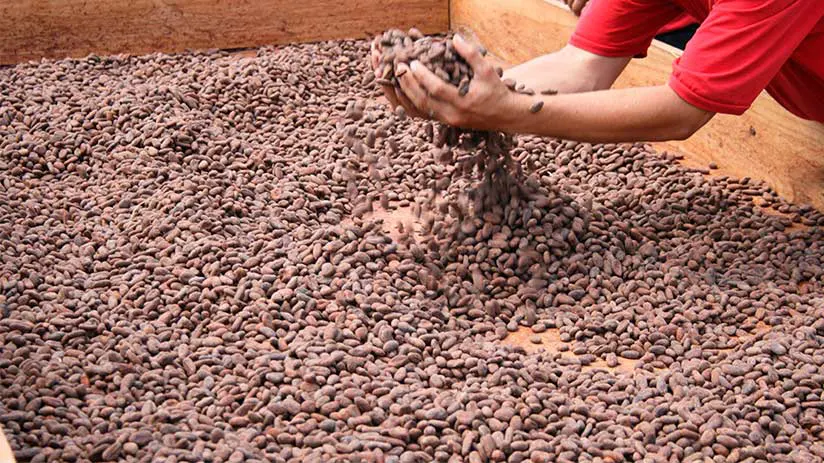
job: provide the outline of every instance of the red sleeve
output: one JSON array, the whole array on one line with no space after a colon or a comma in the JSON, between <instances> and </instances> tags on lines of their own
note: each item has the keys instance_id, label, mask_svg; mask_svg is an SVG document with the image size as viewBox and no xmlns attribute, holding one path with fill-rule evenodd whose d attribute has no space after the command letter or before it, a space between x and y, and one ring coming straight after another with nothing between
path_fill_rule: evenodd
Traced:
<instances>
[{"instance_id":1,"label":"red sleeve","mask_svg":"<svg viewBox=\"0 0 824 463\"><path fill-rule=\"evenodd\" d=\"M658 30L684 12L681 7L667 0L597 0L588 3L569 42L572 45L598 55L610 57L644 56Z\"/></svg>"},{"instance_id":2,"label":"red sleeve","mask_svg":"<svg viewBox=\"0 0 824 463\"><path fill-rule=\"evenodd\" d=\"M775 76L797 47L815 26L824 13L819 0L771 0L754 2L750 0L718 0L694 36L689 42L683 55L674 62L669 85L682 99L699 108L713 112L742 114Z\"/></svg>"}]
</instances>

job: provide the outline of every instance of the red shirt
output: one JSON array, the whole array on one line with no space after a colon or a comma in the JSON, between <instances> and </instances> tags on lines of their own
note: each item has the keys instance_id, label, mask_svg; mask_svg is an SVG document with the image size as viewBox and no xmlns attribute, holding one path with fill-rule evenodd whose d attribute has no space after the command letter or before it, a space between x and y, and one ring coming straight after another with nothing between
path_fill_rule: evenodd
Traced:
<instances>
[{"instance_id":1,"label":"red shirt","mask_svg":"<svg viewBox=\"0 0 824 463\"><path fill-rule=\"evenodd\" d=\"M574 46L602 56L643 56L660 28L685 12L700 21L701 25L681 56L674 61L669 86L684 100L697 107L713 112L742 114L764 89L786 108L802 118L824 122L824 3L820 0L597 0L579 22L570 42Z\"/></svg>"},{"instance_id":2,"label":"red shirt","mask_svg":"<svg viewBox=\"0 0 824 463\"><path fill-rule=\"evenodd\" d=\"M656 35L665 33L670 32L684 28L698 22L690 16L685 13L675 19L666 24L662 28L657 31Z\"/></svg>"},{"instance_id":3,"label":"red shirt","mask_svg":"<svg viewBox=\"0 0 824 463\"><path fill-rule=\"evenodd\" d=\"M698 22L687 13L683 13L663 26L657 31L656 35L663 34L685 28L686 27L698 23ZM594 2L589 0L585 5L581 13L581 16L586 15L589 9Z\"/></svg>"}]
</instances>

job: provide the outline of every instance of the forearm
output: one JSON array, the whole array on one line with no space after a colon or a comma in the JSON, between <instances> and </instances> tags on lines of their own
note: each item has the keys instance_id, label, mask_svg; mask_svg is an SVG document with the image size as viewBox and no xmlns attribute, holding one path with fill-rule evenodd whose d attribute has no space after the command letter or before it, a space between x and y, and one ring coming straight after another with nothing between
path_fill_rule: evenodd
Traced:
<instances>
[{"instance_id":1,"label":"forearm","mask_svg":"<svg viewBox=\"0 0 824 463\"><path fill-rule=\"evenodd\" d=\"M561 93L575 93L606 89L609 88L628 62L630 58L608 58L595 55L576 48L572 46L567 46L559 51L544 55L506 70L503 78L511 78L538 93L547 90L555 90Z\"/></svg>"},{"instance_id":2,"label":"forearm","mask_svg":"<svg viewBox=\"0 0 824 463\"><path fill-rule=\"evenodd\" d=\"M545 136L594 142L616 142L665 140L686 138L710 119L712 114L691 105L683 100L667 86L546 95L527 95L510 91L477 49L457 36L454 43L456 49L470 65L475 73L468 93L462 93L416 61L407 68L401 67L400 85L410 101L410 106L449 125L480 130L499 130L511 133L530 133ZM596 57L588 62L601 72L596 72L602 85L609 86L630 59Z\"/></svg>"},{"instance_id":3,"label":"forearm","mask_svg":"<svg viewBox=\"0 0 824 463\"><path fill-rule=\"evenodd\" d=\"M531 96L512 94L503 104L500 129L513 133L528 133L545 136L591 142L617 142L660 141L687 138L710 119L713 114L694 107L683 101L667 86L659 86L545 96ZM544 107L533 115L529 110L538 97L544 101Z\"/></svg>"}]
</instances>

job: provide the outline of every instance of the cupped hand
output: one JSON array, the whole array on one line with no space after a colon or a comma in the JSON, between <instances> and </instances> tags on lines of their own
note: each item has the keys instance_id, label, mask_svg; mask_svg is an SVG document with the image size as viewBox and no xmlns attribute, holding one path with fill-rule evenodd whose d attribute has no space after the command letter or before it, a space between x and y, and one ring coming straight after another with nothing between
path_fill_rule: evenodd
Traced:
<instances>
[{"instance_id":1,"label":"cupped hand","mask_svg":"<svg viewBox=\"0 0 824 463\"><path fill-rule=\"evenodd\" d=\"M417 113L453 126L479 130L491 130L500 129L507 119L506 107L513 95L502 81L491 64L484 59L479 49L470 44L457 34L452 41L456 50L473 69L473 76L467 94L461 96L457 87L441 79L419 62L413 61L409 66L399 65L396 73L399 77L401 91L397 95L403 95L408 101L399 101L410 114Z\"/></svg>"},{"instance_id":2,"label":"cupped hand","mask_svg":"<svg viewBox=\"0 0 824 463\"><path fill-rule=\"evenodd\" d=\"M403 106L409 116L416 117L422 117L422 115L415 110L414 106L402 92L392 84L384 83L379 83L386 98L392 107ZM377 41L380 39L374 39L370 48L370 60L376 79L381 79L382 75L378 75L378 69L380 64L381 54L377 47Z\"/></svg>"}]
</instances>

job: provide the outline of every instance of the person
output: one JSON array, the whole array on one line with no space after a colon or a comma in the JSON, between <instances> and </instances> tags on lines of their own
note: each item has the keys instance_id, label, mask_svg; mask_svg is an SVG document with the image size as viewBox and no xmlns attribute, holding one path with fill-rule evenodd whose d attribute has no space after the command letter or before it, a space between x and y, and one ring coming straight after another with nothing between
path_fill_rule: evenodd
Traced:
<instances>
[{"instance_id":1,"label":"person","mask_svg":"<svg viewBox=\"0 0 824 463\"><path fill-rule=\"evenodd\" d=\"M675 47L683 50L690 39L696 31L698 26L697 21L684 11L683 13L660 28L657 32L656 39ZM565 3L576 16L580 16L586 12L591 4L593 0L565 0Z\"/></svg>"},{"instance_id":2,"label":"person","mask_svg":"<svg viewBox=\"0 0 824 463\"><path fill-rule=\"evenodd\" d=\"M533 134L589 142L630 142L680 140L690 137L717 113L742 114L764 89L789 111L804 119L824 122L824 9L817 0L596 0L579 21L567 45L559 51L536 58L507 70L504 76L523 84L537 92L532 96L510 91L476 47L457 35L453 45L473 69L474 76L467 94L460 96L457 88L444 82L418 62L410 62L411 73L401 68L400 93L384 86L388 100L403 105L411 115L432 118L463 128ZM685 12L702 23L681 56L674 61L668 83L657 86L609 89L633 57L644 56L659 28ZM544 102L542 109L533 115L530 110L539 98ZM554 96L539 94L548 88L560 92Z\"/></svg>"}]
</instances>

